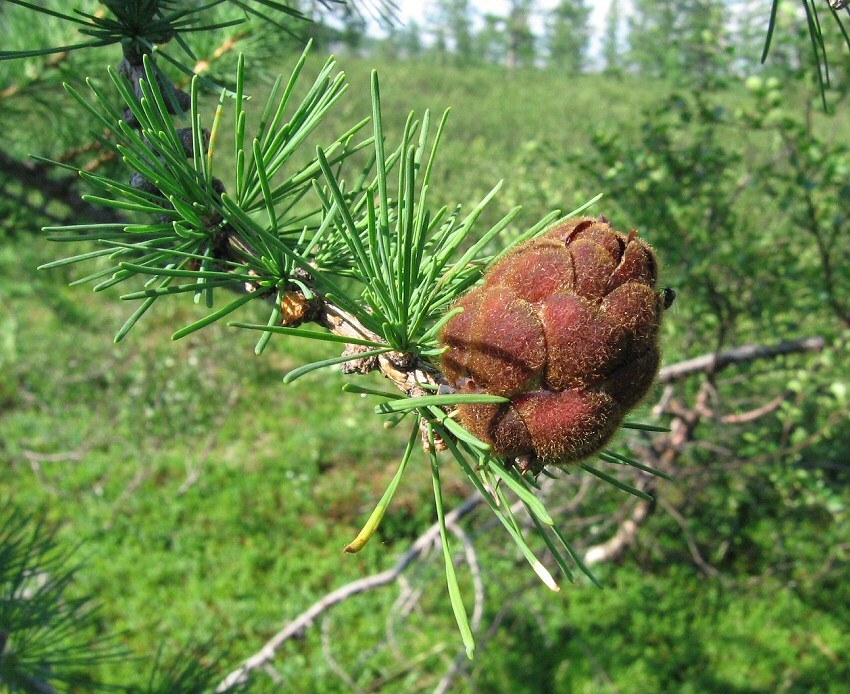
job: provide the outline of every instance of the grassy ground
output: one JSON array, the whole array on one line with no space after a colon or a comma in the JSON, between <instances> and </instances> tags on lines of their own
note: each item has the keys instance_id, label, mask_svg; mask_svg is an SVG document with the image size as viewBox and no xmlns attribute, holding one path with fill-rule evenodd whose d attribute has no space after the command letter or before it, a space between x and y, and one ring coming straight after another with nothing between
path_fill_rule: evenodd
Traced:
<instances>
[{"instance_id":1,"label":"grassy ground","mask_svg":"<svg viewBox=\"0 0 850 694\"><path fill-rule=\"evenodd\" d=\"M316 345L276 339L262 357L253 356L253 336L216 325L175 344L167 338L200 311L189 304L161 309L116 347L109 338L131 310L115 298L63 286L74 274L58 270L19 282L20 267L33 268L62 252L27 229L0 244L0 497L59 524L61 541L81 545L85 559L76 589L96 593L103 605L103 621L140 658L106 668L105 676L119 684L141 684L160 642L173 646L214 640L225 652L224 671L255 651L289 618L338 585L392 565L396 555L433 520L429 474L423 460L412 467L378 538L356 557L341 554L395 471L405 432L385 431L359 396L341 393L342 377L335 371L318 372L285 387L279 380L286 371L316 355ZM832 610L847 590L840 563L818 574L816 557L802 557L795 584L782 563L788 548L771 545L781 525L795 549L805 545L811 528L776 524L769 530L747 527L766 564L782 569L757 576L744 570L709 580L691 563L681 531L667 518L622 566L603 568L604 592L582 583L554 596L530 581L529 571L482 520L475 526L490 598L484 615L501 623L457 691L829 691L848 674L846 610ZM523 73L509 77L494 67L461 72L400 63L381 70L382 92L390 135L399 133L408 110L454 108L432 198L470 205L503 178L505 188L484 221L492 223L516 203L526 205L514 234L556 206L568 210L596 191L585 191L565 161L586 151L593 131L612 128L632 137L635 115L661 98L668 87L595 76ZM260 678L255 691L351 691L334 670L330 653L362 687L402 692L432 689L459 646L437 559L415 569L410 579L425 589L420 607L391 639L395 588L357 598L337 610L327 625L286 646L275 666L284 684ZM368 110L368 64L344 60L353 87L330 126L357 121ZM470 492L458 474L443 473L450 506ZM542 142L551 156L542 174L526 154ZM698 536L713 546L709 514ZM738 507L727 512L744 522ZM562 174L550 162L563 159ZM671 342L668 356L682 349ZM622 502L612 494L610 509Z\"/></svg>"}]
</instances>

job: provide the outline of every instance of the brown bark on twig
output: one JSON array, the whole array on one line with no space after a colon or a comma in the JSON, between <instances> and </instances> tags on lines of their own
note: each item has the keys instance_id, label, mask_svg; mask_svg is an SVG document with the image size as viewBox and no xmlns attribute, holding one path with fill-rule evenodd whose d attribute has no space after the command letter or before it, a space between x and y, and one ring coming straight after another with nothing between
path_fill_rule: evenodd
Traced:
<instances>
[{"instance_id":1,"label":"brown bark on twig","mask_svg":"<svg viewBox=\"0 0 850 694\"><path fill-rule=\"evenodd\" d=\"M822 350L826 342L820 336L796 340L785 341L772 345L747 345L682 361L662 369L658 378L663 384L697 373L713 374L729 365L801 352ZM704 417L715 417L715 413L708 405L715 391L712 382L708 380L702 384L691 407L683 408L670 404L667 395L663 396L665 403L659 410L673 413L670 433L664 436L651 448L646 451L652 467L669 474L675 470L675 463L684 451L687 444L695 439L695 430ZM611 538L585 550L585 561L588 565L619 560L636 541L641 528L655 510L656 502L642 501L637 504L628 518L622 522ZM741 414L720 416L718 420L724 424L740 424L752 422L777 410L787 398L784 394L762 406ZM688 534L682 516L671 506L662 502L662 506L676 519L686 536L686 541L696 564L709 575L716 575L717 571L703 560L694 541ZM657 480L643 474L643 483L637 486L652 494Z\"/></svg>"},{"instance_id":2,"label":"brown bark on twig","mask_svg":"<svg viewBox=\"0 0 850 694\"><path fill-rule=\"evenodd\" d=\"M117 157L113 151L104 151L102 143L96 140L85 144L68 149L57 157L56 161L64 163L71 161L84 154L94 153L98 155L80 168L91 173ZM208 56L198 60L192 70L194 74L201 75L209 71L213 63L236 48L238 43L248 36L248 32L243 30L235 33L228 37ZM177 87L183 88L189 84L191 78L187 77L176 84ZM0 93L1 98L4 93Z\"/></svg>"},{"instance_id":3,"label":"brown bark on twig","mask_svg":"<svg viewBox=\"0 0 850 694\"><path fill-rule=\"evenodd\" d=\"M429 390L421 385L439 386L444 383L441 374L428 367L420 360L410 355L393 352L359 364L355 363L350 367L353 371L364 372L379 370L403 392L413 398L429 394ZM331 332L340 336L366 339L383 342L382 338L364 327L357 319L333 304L323 302L314 321Z\"/></svg>"},{"instance_id":4,"label":"brown bark on twig","mask_svg":"<svg viewBox=\"0 0 850 694\"><path fill-rule=\"evenodd\" d=\"M784 393L773 400L757 408L748 411L735 414L731 414L720 417L721 424L746 424L757 420L769 414L778 410L787 399L787 394Z\"/></svg>"}]
</instances>

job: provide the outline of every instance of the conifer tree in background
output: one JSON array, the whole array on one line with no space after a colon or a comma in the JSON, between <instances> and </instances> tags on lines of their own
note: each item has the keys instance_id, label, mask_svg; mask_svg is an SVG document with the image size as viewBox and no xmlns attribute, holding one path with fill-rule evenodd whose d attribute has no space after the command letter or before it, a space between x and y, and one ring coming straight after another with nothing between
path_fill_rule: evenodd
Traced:
<instances>
[{"instance_id":1,"label":"conifer tree in background","mask_svg":"<svg viewBox=\"0 0 850 694\"><path fill-rule=\"evenodd\" d=\"M562 0L556 7L548 12L546 27L546 41L548 49L548 60L553 66L571 73L579 73L584 68L590 35L589 21L591 9L584 0Z\"/></svg>"},{"instance_id":2,"label":"conifer tree in background","mask_svg":"<svg viewBox=\"0 0 850 694\"><path fill-rule=\"evenodd\" d=\"M425 48L423 43L422 36L424 29L416 20L411 20L403 25L395 24L387 27L387 39L379 44L384 52L384 56L391 60L397 58L409 60L414 60L422 57Z\"/></svg>"},{"instance_id":3,"label":"conifer tree in background","mask_svg":"<svg viewBox=\"0 0 850 694\"><path fill-rule=\"evenodd\" d=\"M636 0L629 18L629 60L639 72L649 76L689 80L698 79L701 84L708 84L710 80L718 78L731 61L726 46L724 25L727 18L727 9L722 0L698 0L694 2L682 3L672 0Z\"/></svg>"},{"instance_id":4,"label":"conifer tree in background","mask_svg":"<svg viewBox=\"0 0 850 694\"><path fill-rule=\"evenodd\" d=\"M510 72L520 67L529 67L533 65L536 55L536 43L534 34L531 28L531 15L535 8L535 0L510 0L508 12L506 19L507 47L507 66Z\"/></svg>"},{"instance_id":5,"label":"conifer tree in background","mask_svg":"<svg viewBox=\"0 0 850 694\"><path fill-rule=\"evenodd\" d=\"M365 19L361 16L349 9L344 14L342 18L343 26L339 33L339 40L342 44L347 52L357 56L363 46L366 36L367 25Z\"/></svg>"},{"instance_id":6,"label":"conifer tree in background","mask_svg":"<svg viewBox=\"0 0 850 694\"><path fill-rule=\"evenodd\" d=\"M604 30L602 37L602 55L606 73L617 74L623 67L621 40L620 34L622 25L621 18L621 14L613 3L612 3L607 12L605 18Z\"/></svg>"},{"instance_id":7,"label":"conifer tree in background","mask_svg":"<svg viewBox=\"0 0 850 694\"><path fill-rule=\"evenodd\" d=\"M70 595L77 569L71 552L61 550L55 539L55 529L47 528L10 502L0 508L0 685L13 692L53 692L52 684L95 690L100 685L87 673L94 665L126 656L117 638L98 634L97 606L92 598L76 598Z\"/></svg>"},{"instance_id":8,"label":"conifer tree in background","mask_svg":"<svg viewBox=\"0 0 850 694\"><path fill-rule=\"evenodd\" d=\"M475 35L476 54L484 63L505 65L507 56L507 38L504 17L488 12L483 15L483 24L481 28Z\"/></svg>"},{"instance_id":9,"label":"conifer tree in background","mask_svg":"<svg viewBox=\"0 0 850 694\"><path fill-rule=\"evenodd\" d=\"M447 37L457 65L467 65L473 60L472 8L470 0L437 0L434 4L436 22Z\"/></svg>"},{"instance_id":10,"label":"conifer tree in background","mask_svg":"<svg viewBox=\"0 0 850 694\"><path fill-rule=\"evenodd\" d=\"M629 63L639 72L648 76L658 77L676 75L679 71L679 58L677 44L677 37L680 3L675 0L635 0L631 12L628 16Z\"/></svg>"},{"instance_id":11,"label":"conifer tree in background","mask_svg":"<svg viewBox=\"0 0 850 694\"><path fill-rule=\"evenodd\" d=\"M731 50L725 28L726 8L722 0L701 0L690 4L688 12L681 19L682 23L680 44L681 48L681 71L695 78L699 86L706 87L716 86L716 82L727 76L731 60Z\"/></svg>"}]
</instances>

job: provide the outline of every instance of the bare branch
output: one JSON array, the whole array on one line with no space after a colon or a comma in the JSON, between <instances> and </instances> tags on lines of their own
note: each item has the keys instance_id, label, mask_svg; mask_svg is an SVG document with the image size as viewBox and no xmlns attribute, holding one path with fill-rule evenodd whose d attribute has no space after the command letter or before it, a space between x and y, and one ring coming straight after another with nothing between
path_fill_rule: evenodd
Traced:
<instances>
[{"instance_id":1,"label":"bare branch","mask_svg":"<svg viewBox=\"0 0 850 694\"><path fill-rule=\"evenodd\" d=\"M266 664L263 668L264 671L274 684L282 684L284 680L278 671L270 664Z\"/></svg>"},{"instance_id":2,"label":"bare branch","mask_svg":"<svg viewBox=\"0 0 850 694\"><path fill-rule=\"evenodd\" d=\"M584 561L589 566L600 563L617 561L635 541L638 533L642 525L651 514L654 509L654 502L644 501L639 501L630 515L619 527L617 531L611 538L604 542L593 546L585 550Z\"/></svg>"},{"instance_id":3,"label":"bare branch","mask_svg":"<svg viewBox=\"0 0 850 694\"><path fill-rule=\"evenodd\" d=\"M409 355L392 353L378 357L377 362L364 365L363 371L378 369L402 391L411 396L427 395L430 391L422 388L422 384L438 386L444 383L441 374L426 368L420 360L414 359ZM331 332L344 337L352 337L383 342L380 337L363 326L356 318L340 308L326 301L321 306L314 321Z\"/></svg>"},{"instance_id":4,"label":"bare branch","mask_svg":"<svg viewBox=\"0 0 850 694\"><path fill-rule=\"evenodd\" d=\"M84 459L88 452L85 448L73 451L64 451L53 453L42 453L24 448L21 451L24 457L31 462L40 463L55 463L72 461L77 462Z\"/></svg>"},{"instance_id":5,"label":"bare branch","mask_svg":"<svg viewBox=\"0 0 850 694\"><path fill-rule=\"evenodd\" d=\"M199 457L195 460L188 456L184 461L186 472L186 480L181 484L176 493L179 496L184 494L200 480L203 468L216 447L223 425L232 412L241 396L241 385L237 383L230 390L215 423Z\"/></svg>"},{"instance_id":6,"label":"bare branch","mask_svg":"<svg viewBox=\"0 0 850 694\"><path fill-rule=\"evenodd\" d=\"M290 639L298 637L315 622L318 617L336 605L351 597L392 583L439 536L440 528L439 523L435 523L426 530L401 557L393 568L365 578L354 581L326 595L289 623L264 645L262 649L245 661L239 668L228 675L215 691L225 692L237 685L246 684L252 672L272 660L281 646ZM466 499L462 504L446 515L446 523L455 523L475 509L484 500L476 493Z\"/></svg>"},{"instance_id":7,"label":"bare branch","mask_svg":"<svg viewBox=\"0 0 850 694\"><path fill-rule=\"evenodd\" d=\"M787 394L782 394L773 400L755 409L740 413L725 415L719 419L724 424L743 424L755 421L778 410L787 398Z\"/></svg>"},{"instance_id":8,"label":"bare branch","mask_svg":"<svg viewBox=\"0 0 850 694\"><path fill-rule=\"evenodd\" d=\"M55 168L45 163L28 160L21 161L0 150L0 169L5 179L1 185L6 185L6 181L15 180L28 190L36 192L44 199L58 202L68 208L68 218L86 218L93 222L113 222L120 219L114 210L98 207L81 198L77 185L80 179L71 176L56 174Z\"/></svg>"},{"instance_id":9,"label":"bare branch","mask_svg":"<svg viewBox=\"0 0 850 694\"><path fill-rule=\"evenodd\" d=\"M659 380L665 383L697 373L714 373L730 364L775 357L792 353L822 350L825 344L824 338L815 337L784 342L773 345L747 345L717 353L705 355L671 365L660 371ZM694 438L694 431L702 418L715 416L708 404L715 391L710 380L702 384L692 406L686 408L671 402L671 392L664 390L664 409L674 413L670 434L660 438L659 444L649 451L654 467L670 473L674 462L681 454L685 445ZM630 516L619 524L613 536L604 542L588 548L585 553L585 562L589 565L618 560L635 541L642 526L655 509L655 502L643 501L636 504ZM745 413L720 417L723 424L752 422L778 409L786 398L782 395L763 406ZM686 542L696 563L709 575L716 575L716 570L703 559L687 529L683 517L670 505L666 503L665 508L683 529ZM655 482L645 479L639 488L647 490Z\"/></svg>"},{"instance_id":10,"label":"bare branch","mask_svg":"<svg viewBox=\"0 0 850 694\"><path fill-rule=\"evenodd\" d=\"M321 639L324 656L332 671L336 674L349 690L358 694L365 694L365 690L358 686L355 681L337 660L333 653L330 635L330 625L331 623L330 614L322 619L321 626Z\"/></svg>"},{"instance_id":11,"label":"bare branch","mask_svg":"<svg viewBox=\"0 0 850 694\"><path fill-rule=\"evenodd\" d=\"M690 552L694 561L703 571L707 576L716 577L721 573L704 559L689 528L686 520L678 510L667 501L660 499L658 503L675 520L682 530Z\"/></svg>"},{"instance_id":12,"label":"bare branch","mask_svg":"<svg viewBox=\"0 0 850 694\"><path fill-rule=\"evenodd\" d=\"M729 365L790 354L811 351L821 351L825 345L825 340L821 337L811 337L795 340L787 340L771 345L746 345L715 353L707 354L673 364L661 369L658 379L661 383L667 383L686 376L701 372L717 372Z\"/></svg>"}]
</instances>

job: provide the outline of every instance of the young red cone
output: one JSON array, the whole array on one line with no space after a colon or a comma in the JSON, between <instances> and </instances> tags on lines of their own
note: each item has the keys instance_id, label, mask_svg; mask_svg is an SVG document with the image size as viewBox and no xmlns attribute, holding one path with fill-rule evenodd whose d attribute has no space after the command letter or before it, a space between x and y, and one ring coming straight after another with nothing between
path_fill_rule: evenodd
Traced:
<instances>
[{"instance_id":1,"label":"young red cone","mask_svg":"<svg viewBox=\"0 0 850 694\"><path fill-rule=\"evenodd\" d=\"M666 294L655 290L658 266L653 250L633 233L626 235L616 232L604 217L569 219L550 231L513 249L486 273L483 283L455 303L465 310L448 321L440 335L446 348L441 363L446 379L462 393L493 393L512 400L504 405L476 404L458 406L459 421L471 432L503 456L527 456L544 464L567 465L579 462L601 449L620 425L624 416L647 392L657 372L660 359L657 343Z\"/></svg>"}]
</instances>

